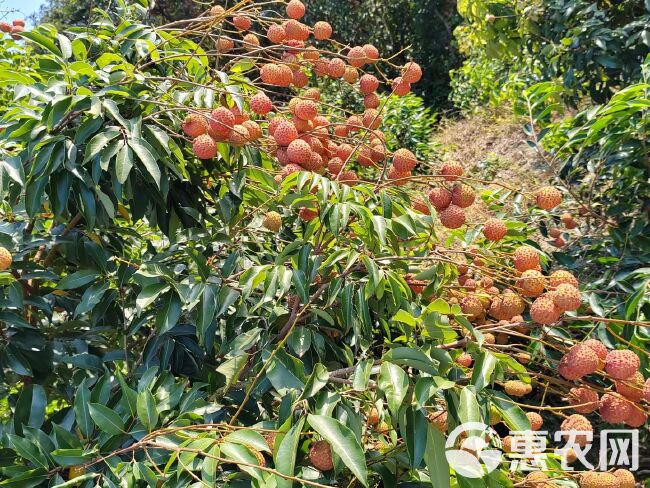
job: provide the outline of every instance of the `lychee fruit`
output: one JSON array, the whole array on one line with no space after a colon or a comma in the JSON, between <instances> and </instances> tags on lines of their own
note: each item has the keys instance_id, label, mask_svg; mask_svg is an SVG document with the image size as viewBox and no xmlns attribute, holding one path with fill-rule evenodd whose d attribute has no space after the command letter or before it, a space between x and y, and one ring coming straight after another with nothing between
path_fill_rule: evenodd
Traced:
<instances>
[{"instance_id":1,"label":"lychee fruit","mask_svg":"<svg viewBox=\"0 0 650 488\"><path fill-rule=\"evenodd\" d=\"M430 215L430 208L428 204L425 196L419 193L411 196L410 199L411 207L415 210L421 213L426 215Z\"/></svg>"},{"instance_id":2,"label":"lychee fruit","mask_svg":"<svg viewBox=\"0 0 650 488\"><path fill-rule=\"evenodd\" d=\"M395 151L393 155L393 165L398 171L403 172L408 172L412 171L415 167L417 163L417 158L412 152L404 148L402 148Z\"/></svg>"},{"instance_id":3,"label":"lychee fruit","mask_svg":"<svg viewBox=\"0 0 650 488\"><path fill-rule=\"evenodd\" d=\"M331 448L327 441L322 440L312 443L309 453L309 458L312 465L315 468L319 471L328 471L332 470L334 466L333 463Z\"/></svg>"},{"instance_id":4,"label":"lychee fruit","mask_svg":"<svg viewBox=\"0 0 650 488\"><path fill-rule=\"evenodd\" d=\"M302 18L305 14L306 10L305 5L299 0L290 0L286 7L287 16L293 19L298 19Z\"/></svg>"},{"instance_id":5,"label":"lychee fruit","mask_svg":"<svg viewBox=\"0 0 650 488\"><path fill-rule=\"evenodd\" d=\"M7 249L3 247L0 247L0 271L3 271L8 269L11 265L13 260L11 252Z\"/></svg>"},{"instance_id":6,"label":"lychee fruit","mask_svg":"<svg viewBox=\"0 0 650 488\"><path fill-rule=\"evenodd\" d=\"M364 74L359 81L359 87L360 91L363 95L367 95L373 93L378 89L379 85L379 81L374 75L368 74Z\"/></svg>"},{"instance_id":7,"label":"lychee fruit","mask_svg":"<svg viewBox=\"0 0 650 488\"><path fill-rule=\"evenodd\" d=\"M620 488L620 484L617 478L612 473L604 472L588 471L590 472L584 472L580 474L579 483L579 488Z\"/></svg>"},{"instance_id":8,"label":"lychee fruit","mask_svg":"<svg viewBox=\"0 0 650 488\"><path fill-rule=\"evenodd\" d=\"M650 403L650 378L648 378L644 384L643 391L643 398L646 402Z\"/></svg>"},{"instance_id":9,"label":"lychee fruit","mask_svg":"<svg viewBox=\"0 0 650 488\"><path fill-rule=\"evenodd\" d=\"M437 211L443 210L449 206L451 202L452 198L451 192L446 189L441 187L438 187L431 190L428 195L429 200L434 207Z\"/></svg>"},{"instance_id":10,"label":"lychee fruit","mask_svg":"<svg viewBox=\"0 0 650 488\"><path fill-rule=\"evenodd\" d=\"M267 37L271 42L275 44L279 44L283 42L286 38L286 34L285 30L283 26L279 24L271 24L267 31Z\"/></svg>"},{"instance_id":11,"label":"lychee fruit","mask_svg":"<svg viewBox=\"0 0 650 488\"><path fill-rule=\"evenodd\" d=\"M636 371L632 377L626 380L616 380L615 382L616 392L633 402L639 402L643 397L644 379L643 375L640 371Z\"/></svg>"},{"instance_id":12,"label":"lychee fruit","mask_svg":"<svg viewBox=\"0 0 650 488\"><path fill-rule=\"evenodd\" d=\"M632 404L631 412L626 420L624 421L625 425L634 428L639 428L645 425L648 417L647 414L638 407L636 405Z\"/></svg>"},{"instance_id":13,"label":"lychee fruit","mask_svg":"<svg viewBox=\"0 0 650 488\"><path fill-rule=\"evenodd\" d=\"M552 209L559 205L562 201L562 195L559 190L554 187L550 186L546 186L539 189L536 193L536 200L537 206L543 209L548 210Z\"/></svg>"},{"instance_id":14,"label":"lychee fruit","mask_svg":"<svg viewBox=\"0 0 650 488\"><path fill-rule=\"evenodd\" d=\"M563 432L563 437L566 442L572 440L576 444L582 447L586 446L593 436L593 427L587 418L579 414L573 414L568 417L562 422L560 430Z\"/></svg>"},{"instance_id":15,"label":"lychee fruit","mask_svg":"<svg viewBox=\"0 0 650 488\"><path fill-rule=\"evenodd\" d=\"M563 312L577 310L581 304L581 295L579 290L572 285L564 283L558 286L552 293L552 298L556 306Z\"/></svg>"},{"instance_id":16,"label":"lychee fruit","mask_svg":"<svg viewBox=\"0 0 650 488\"><path fill-rule=\"evenodd\" d=\"M280 120L272 134L280 146L288 146L292 142L298 138L298 132L295 126L291 123L285 120Z\"/></svg>"},{"instance_id":17,"label":"lychee fruit","mask_svg":"<svg viewBox=\"0 0 650 488\"><path fill-rule=\"evenodd\" d=\"M306 163L310 160L312 153L311 148L308 143L301 139L297 139L292 141L287 148L287 155L290 161L293 163L302 165Z\"/></svg>"},{"instance_id":18,"label":"lychee fruit","mask_svg":"<svg viewBox=\"0 0 650 488\"><path fill-rule=\"evenodd\" d=\"M463 226L465 222L465 215L464 211L461 207L451 204L445 209L440 212L439 217L440 221L445 228L451 229L455 229L459 228Z\"/></svg>"},{"instance_id":19,"label":"lychee fruit","mask_svg":"<svg viewBox=\"0 0 650 488\"><path fill-rule=\"evenodd\" d=\"M547 474L542 471L533 471L526 476L524 480L524 486L528 488L554 488L556 485L552 482Z\"/></svg>"},{"instance_id":20,"label":"lychee fruit","mask_svg":"<svg viewBox=\"0 0 650 488\"><path fill-rule=\"evenodd\" d=\"M470 186L463 184L455 184L452 190L452 203L462 208L466 208L470 206L474 203L476 196L474 190Z\"/></svg>"},{"instance_id":21,"label":"lychee fruit","mask_svg":"<svg viewBox=\"0 0 650 488\"><path fill-rule=\"evenodd\" d=\"M597 355L602 363L601 367L603 366L607 356L608 350L606 346L600 341L596 339L589 339L583 342L584 345L591 348Z\"/></svg>"},{"instance_id":22,"label":"lychee fruit","mask_svg":"<svg viewBox=\"0 0 650 488\"><path fill-rule=\"evenodd\" d=\"M517 281L517 287L521 289L524 296L533 297L540 296L544 291L546 282L544 277L541 272L535 269L530 269L523 272L521 276Z\"/></svg>"},{"instance_id":23,"label":"lychee fruit","mask_svg":"<svg viewBox=\"0 0 650 488\"><path fill-rule=\"evenodd\" d=\"M483 229L483 233L486 239L490 241L498 241L502 239L506 236L507 232L507 228L505 224L502 220L494 218L489 218L485 223Z\"/></svg>"},{"instance_id":24,"label":"lychee fruit","mask_svg":"<svg viewBox=\"0 0 650 488\"><path fill-rule=\"evenodd\" d=\"M209 125L210 131L215 135L226 138L230 134L236 123L235 116L232 111L225 107L218 107L217 109L213 110L210 116Z\"/></svg>"},{"instance_id":25,"label":"lychee fruit","mask_svg":"<svg viewBox=\"0 0 650 488\"><path fill-rule=\"evenodd\" d=\"M245 16L237 15L235 15L232 20L236 28L241 31L245 31L249 30L252 24L252 23L251 19Z\"/></svg>"},{"instance_id":26,"label":"lychee fruit","mask_svg":"<svg viewBox=\"0 0 650 488\"><path fill-rule=\"evenodd\" d=\"M464 367L468 368L472 365L473 359L471 355L465 352L462 352L456 359L456 363Z\"/></svg>"},{"instance_id":27,"label":"lychee fruit","mask_svg":"<svg viewBox=\"0 0 650 488\"><path fill-rule=\"evenodd\" d=\"M356 83L359 79L359 74L357 69L351 66L348 66L345 73L343 77L344 81L352 85L352 84Z\"/></svg>"},{"instance_id":28,"label":"lychee fruit","mask_svg":"<svg viewBox=\"0 0 650 488\"><path fill-rule=\"evenodd\" d=\"M573 406L575 411L582 414L586 414L594 412L599 408L600 402L598 393L596 391L586 387L573 387L569 392L568 398L569 404Z\"/></svg>"},{"instance_id":29,"label":"lychee fruit","mask_svg":"<svg viewBox=\"0 0 650 488\"><path fill-rule=\"evenodd\" d=\"M371 44L366 44L362 47L366 55L367 61L368 63L373 64L377 62L379 60L380 56L378 49L373 45Z\"/></svg>"},{"instance_id":30,"label":"lychee fruit","mask_svg":"<svg viewBox=\"0 0 650 488\"><path fill-rule=\"evenodd\" d=\"M451 162L443 164L441 168L440 173L446 181L454 181L458 179L458 177L462 176L464 172L463 167L459 163Z\"/></svg>"},{"instance_id":31,"label":"lychee fruit","mask_svg":"<svg viewBox=\"0 0 650 488\"><path fill-rule=\"evenodd\" d=\"M633 473L628 470L624 469L617 469L611 473L618 479L620 485L619 488L635 488L636 484L636 481Z\"/></svg>"},{"instance_id":32,"label":"lychee fruit","mask_svg":"<svg viewBox=\"0 0 650 488\"><path fill-rule=\"evenodd\" d=\"M297 41L306 41L309 37L309 31L308 27L304 24L295 19L291 19L285 22L284 26L287 37L287 39Z\"/></svg>"},{"instance_id":33,"label":"lychee fruit","mask_svg":"<svg viewBox=\"0 0 650 488\"><path fill-rule=\"evenodd\" d=\"M202 115L194 113L191 113L187 115L182 124L182 128L185 133L190 137L195 138L202 134L206 134L208 130L209 125L207 119Z\"/></svg>"},{"instance_id":34,"label":"lychee fruit","mask_svg":"<svg viewBox=\"0 0 650 488\"><path fill-rule=\"evenodd\" d=\"M393 184L399 186L403 185L407 183L407 179L411 176L411 172L405 172L399 171L396 167L391 165L388 171L387 175L388 179L393 181Z\"/></svg>"},{"instance_id":35,"label":"lychee fruit","mask_svg":"<svg viewBox=\"0 0 650 488\"><path fill-rule=\"evenodd\" d=\"M413 62L408 62L404 67L402 71L402 77L406 82L411 83L415 83L419 82L422 76L422 69L417 63Z\"/></svg>"},{"instance_id":36,"label":"lychee fruit","mask_svg":"<svg viewBox=\"0 0 650 488\"><path fill-rule=\"evenodd\" d=\"M532 392L532 386L529 384L519 380L509 380L504 385L504 391L509 395L515 397L522 397Z\"/></svg>"},{"instance_id":37,"label":"lychee fruit","mask_svg":"<svg viewBox=\"0 0 650 488\"><path fill-rule=\"evenodd\" d=\"M532 269L537 269L540 263L539 258L539 254L537 250L529 246L521 246L514 251L513 258L513 264L518 271L523 272Z\"/></svg>"},{"instance_id":38,"label":"lychee fruit","mask_svg":"<svg viewBox=\"0 0 650 488\"><path fill-rule=\"evenodd\" d=\"M573 274L568 271L564 270L555 270L549 277L549 283L550 287L555 288L564 283L570 284L578 289L579 283Z\"/></svg>"},{"instance_id":39,"label":"lychee fruit","mask_svg":"<svg viewBox=\"0 0 650 488\"><path fill-rule=\"evenodd\" d=\"M617 395L607 393L602 396L600 401L599 412L601 416L606 422L614 424L621 423L628 419L632 411L633 406L632 403Z\"/></svg>"},{"instance_id":40,"label":"lychee fruit","mask_svg":"<svg viewBox=\"0 0 650 488\"><path fill-rule=\"evenodd\" d=\"M615 380L626 380L632 378L639 369L640 365L640 359L632 350L615 350L609 352L605 361L605 370L610 377Z\"/></svg>"},{"instance_id":41,"label":"lychee fruit","mask_svg":"<svg viewBox=\"0 0 650 488\"><path fill-rule=\"evenodd\" d=\"M317 210L311 209L304 207L300 209L298 214L299 218L305 221L311 221L317 218L319 214Z\"/></svg>"},{"instance_id":42,"label":"lychee fruit","mask_svg":"<svg viewBox=\"0 0 650 488\"><path fill-rule=\"evenodd\" d=\"M470 321L475 319L481 316L485 313L485 308L483 304L479 298L474 295L468 295L461 300L460 304L462 312L467 316Z\"/></svg>"},{"instance_id":43,"label":"lychee fruit","mask_svg":"<svg viewBox=\"0 0 650 488\"><path fill-rule=\"evenodd\" d=\"M317 40L325 40L329 39L332 35L333 31L332 26L327 22L323 21L319 21L315 23L313 28L314 36Z\"/></svg>"},{"instance_id":44,"label":"lychee fruit","mask_svg":"<svg viewBox=\"0 0 650 488\"><path fill-rule=\"evenodd\" d=\"M585 376L593 373L598 369L600 362L598 357L592 349L582 344L577 344L570 349L562 358L558 367L559 373L565 378L569 380L577 380Z\"/></svg>"},{"instance_id":45,"label":"lychee fruit","mask_svg":"<svg viewBox=\"0 0 650 488\"><path fill-rule=\"evenodd\" d=\"M541 429L543 425L543 419L541 415L539 413L535 412L527 412L526 415L531 425L531 430L536 431Z\"/></svg>"},{"instance_id":46,"label":"lychee fruit","mask_svg":"<svg viewBox=\"0 0 650 488\"><path fill-rule=\"evenodd\" d=\"M269 211L264 217L262 224L265 228L273 232L277 233L280 229L282 225L282 219L280 213L273 211Z\"/></svg>"},{"instance_id":47,"label":"lychee fruit","mask_svg":"<svg viewBox=\"0 0 650 488\"><path fill-rule=\"evenodd\" d=\"M547 325L557 322L561 316L561 312L552 299L546 296L541 296L534 301L530 308L530 314L533 321L540 324Z\"/></svg>"},{"instance_id":48,"label":"lychee fruit","mask_svg":"<svg viewBox=\"0 0 650 488\"><path fill-rule=\"evenodd\" d=\"M411 90L411 84L409 83L401 77L396 77L391 83L392 93L397 96L400 97L406 96Z\"/></svg>"},{"instance_id":49,"label":"lychee fruit","mask_svg":"<svg viewBox=\"0 0 650 488\"><path fill-rule=\"evenodd\" d=\"M348 61L350 65L356 68L360 68L364 66L367 61L367 57L365 52L361 46L357 46L350 49L348 53Z\"/></svg>"},{"instance_id":50,"label":"lychee fruit","mask_svg":"<svg viewBox=\"0 0 650 488\"><path fill-rule=\"evenodd\" d=\"M215 157L217 153L217 146L215 141L210 136L206 134L202 134L197 137L193 140L193 151L197 158L204 160L210 159Z\"/></svg>"},{"instance_id":51,"label":"lychee fruit","mask_svg":"<svg viewBox=\"0 0 650 488\"><path fill-rule=\"evenodd\" d=\"M273 110L273 104L270 98L263 92L259 92L251 98L250 103L250 107L252 112L259 115L265 115Z\"/></svg>"}]
</instances>

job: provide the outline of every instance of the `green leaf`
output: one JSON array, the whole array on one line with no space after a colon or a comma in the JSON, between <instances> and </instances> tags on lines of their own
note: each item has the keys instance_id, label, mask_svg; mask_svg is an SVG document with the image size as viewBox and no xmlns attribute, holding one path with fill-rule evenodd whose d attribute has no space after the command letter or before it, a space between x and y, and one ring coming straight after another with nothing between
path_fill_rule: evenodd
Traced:
<instances>
[{"instance_id":1,"label":"green leaf","mask_svg":"<svg viewBox=\"0 0 650 488\"><path fill-rule=\"evenodd\" d=\"M162 283L157 283L146 286L139 294L136 300L136 305L138 310L142 311L154 302L158 297L162 293L169 289L169 285Z\"/></svg>"},{"instance_id":2,"label":"green leaf","mask_svg":"<svg viewBox=\"0 0 650 488\"><path fill-rule=\"evenodd\" d=\"M85 152L84 158L83 162L86 162L93 158L99 154L103 148L107 146L109 142L116 138L120 134L119 130L113 127L109 127L109 128L93 137L86 147Z\"/></svg>"},{"instance_id":3,"label":"green leaf","mask_svg":"<svg viewBox=\"0 0 650 488\"><path fill-rule=\"evenodd\" d=\"M434 488L450 488L451 482L450 471L446 455L446 447L445 449L446 438L442 432L432 425L429 424L427 434L427 448L425 454L425 460L429 473L431 483Z\"/></svg>"},{"instance_id":4,"label":"green leaf","mask_svg":"<svg viewBox=\"0 0 650 488\"><path fill-rule=\"evenodd\" d=\"M51 452L52 457L59 465L64 466L73 466L82 464L92 459L94 454L90 453L86 453L83 449L58 449Z\"/></svg>"},{"instance_id":5,"label":"green leaf","mask_svg":"<svg viewBox=\"0 0 650 488\"><path fill-rule=\"evenodd\" d=\"M486 390L490 395L491 400L500 414L505 424L509 427L511 431L528 431L531 427L530 422L523 410L510 399L507 395L502 392L494 390Z\"/></svg>"},{"instance_id":6,"label":"green leaf","mask_svg":"<svg viewBox=\"0 0 650 488\"><path fill-rule=\"evenodd\" d=\"M301 418L296 424L295 423L283 438L274 457L275 468L282 474L289 476L294 476L296 456L302 430L304 425L305 419ZM276 484L278 488L292 488L293 481L276 476Z\"/></svg>"},{"instance_id":7,"label":"green leaf","mask_svg":"<svg viewBox=\"0 0 650 488\"><path fill-rule=\"evenodd\" d=\"M409 383L408 377L401 367L389 362L385 362L381 365L380 374L378 378L378 386L384 393L386 397L390 411L394 416L398 415L399 409L406 395L408 389Z\"/></svg>"},{"instance_id":8,"label":"green leaf","mask_svg":"<svg viewBox=\"0 0 650 488\"><path fill-rule=\"evenodd\" d=\"M48 469L48 462L46 457L34 443L29 440L13 434L8 434L7 436L13 445L16 452L19 456L27 460L37 467L41 468Z\"/></svg>"},{"instance_id":9,"label":"green leaf","mask_svg":"<svg viewBox=\"0 0 650 488\"><path fill-rule=\"evenodd\" d=\"M148 173L154 181L160 190L161 174L160 169L154 157L148 148L144 145L142 141L138 139L129 139L128 144L131 147L138 158L143 164Z\"/></svg>"},{"instance_id":10,"label":"green leaf","mask_svg":"<svg viewBox=\"0 0 650 488\"><path fill-rule=\"evenodd\" d=\"M358 440L350 429L337 420L326 416L309 414L307 420L310 426L330 444L333 453L335 453L359 480L363 486L368 486L367 479L367 470L364 452L361 447Z\"/></svg>"},{"instance_id":11,"label":"green leaf","mask_svg":"<svg viewBox=\"0 0 650 488\"><path fill-rule=\"evenodd\" d=\"M96 403L89 403L89 411L90 415L100 430L111 435L118 435L123 434L125 428L124 423L119 415L111 409L103 405Z\"/></svg>"},{"instance_id":12,"label":"green leaf","mask_svg":"<svg viewBox=\"0 0 650 488\"><path fill-rule=\"evenodd\" d=\"M116 166L115 168L117 180L122 184L124 184L128 178L130 172L133 166L134 157L133 156L133 152L129 146L123 145L119 151L116 158Z\"/></svg>"},{"instance_id":13,"label":"green leaf","mask_svg":"<svg viewBox=\"0 0 650 488\"><path fill-rule=\"evenodd\" d=\"M159 415L157 408L155 399L151 392L147 389L146 389L138 393L137 404L137 414L140 422L150 431L157 426Z\"/></svg>"},{"instance_id":14,"label":"green leaf","mask_svg":"<svg viewBox=\"0 0 650 488\"><path fill-rule=\"evenodd\" d=\"M498 362L496 357L487 351L483 351L477 359L473 369L471 383L475 388L477 392L480 392L484 387L490 383L493 372Z\"/></svg>"},{"instance_id":15,"label":"green leaf","mask_svg":"<svg viewBox=\"0 0 650 488\"><path fill-rule=\"evenodd\" d=\"M171 291L164 296L158 312L156 315L156 329L159 334L163 334L173 328L177 323L180 317L182 310L180 299L176 293Z\"/></svg>"},{"instance_id":16,"label":"green leaf","mask_svg":"<svg viewBox=\"0 0 650 488\"><path fill-rule=\"evenodd\" d=\"M85 378L76 390L73 407L77 424L81 432L85 437L89 437L94 427L94 424L89 412L90 396L91 395L90 390L87 385L90 383L90 378Z\"/></svg>"},{"instance_id":17,"label":"green leaf","mask_svg":"<svg viewBox=\"0 0 650 488\"><path fill-rule=\"evenodd\" d=\"M81 270L66 276L57 284L57 288L61 290L66 290L79 288L92 282L97 280L101 274L93 270Z\"/></svg>"}]
</instances>

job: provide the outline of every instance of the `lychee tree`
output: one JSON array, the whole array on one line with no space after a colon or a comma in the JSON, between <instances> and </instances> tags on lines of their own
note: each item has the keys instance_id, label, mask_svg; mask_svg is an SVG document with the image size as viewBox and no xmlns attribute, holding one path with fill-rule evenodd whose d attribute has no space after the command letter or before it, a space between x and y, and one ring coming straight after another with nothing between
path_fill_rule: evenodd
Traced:
<instances>
[{"instance_id":1,"label":"lychee tree","mask_svg":"<svg viewBox=\"0 0 650 488\"><path fill-rule=\"evenodd\" d=\"M592 426L582 413L569 415L571 387L599 408L602 418L636 424L648 411L647 352L623 341L612 353L600 340L587 343L594 317L576 314L581 306L578 280L569 272L556 269L528 237L527 226L507 217L533 206L556 212L563 195L549 186L527 196L501 182L485 182L469 176L461 163L438 165L419 160L408 147L386 150L382 113L386 97L405 96L422 75L416 62L407 63L396 80L383 79L381 51L371 45L348 47L334 40L326 20L309 26L301 22L306 8L300 1L241 2L227 10L215 6L198 18L157 27L144 23L149 5L145 0L99 15L98 22L63 33L46 24L18 34L32 50L30 71L20 72L5 63L0 73L11 95L2 119L0 259L2 295L0 358L3 398L1 485L12 486L360 486L396 486L405 482L445 486L511 486L528 476L505 465L477 480L450 469L445 454L446 433L462 423L483 421L513 432L562 424L570 431ZM321 102L319 80L327 77L357 88L367 110L358 115ZM576 486L577 479L629 476L628 471L583 478L562 468L560 454L551 456L549 471L533 475L540 483ZM498 448L510 451L507 434L489 439ZM615 403L630 415L610 416ZM566 396L561 408L546 402Z\"/></svg>"}]
</instances>

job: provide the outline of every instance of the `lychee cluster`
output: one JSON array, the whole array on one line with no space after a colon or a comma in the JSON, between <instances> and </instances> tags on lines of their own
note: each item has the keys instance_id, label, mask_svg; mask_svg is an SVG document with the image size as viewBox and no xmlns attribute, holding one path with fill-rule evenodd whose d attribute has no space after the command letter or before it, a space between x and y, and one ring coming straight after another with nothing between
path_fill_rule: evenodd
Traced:
<instances>
[{"instance_id":1,"label":"lychee cluster","mask_svg":"<svg viewBox=\"0 0 650 488\"><path fill-rule=\"evenodd\" d=\"M14 19L11 23L4 21L0 21L0 30L1 32L9 34L13 39L17 40L21 38L20 33L24 31L25 27L25 21L22 19Z\"/></svg>"}]
</instances>

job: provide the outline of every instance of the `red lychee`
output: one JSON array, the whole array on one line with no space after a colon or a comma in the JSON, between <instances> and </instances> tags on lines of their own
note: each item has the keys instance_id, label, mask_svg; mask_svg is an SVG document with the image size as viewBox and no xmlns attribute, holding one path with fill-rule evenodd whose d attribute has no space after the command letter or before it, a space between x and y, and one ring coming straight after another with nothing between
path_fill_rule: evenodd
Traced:
<instances>
[{"instance_id":1,"label":"red lychee","mask_svg":"<svg viewBox=\"0 0 650 488\"><path fill-rule=\"evenodd\" d=\"M445 209L440 212L439 217L440 221L445 228L451 229L455 229L459 228L463 226L465 222L465 214L463 209L455 205L451 204Z\"/></svg>"},{"instance_id":2,"label":"red lychee","mask_svg":"<svg viewBox=\"0 0 650 488\"><path fill-rule=\"evenodd\" d=\"M193 151L196 156L200 159L205 160L210 159L216 156L217 152L217 148L216 143L210 136L206 134L202 134L197 137L193 140Z\"/></svg>"}]
</instances>

